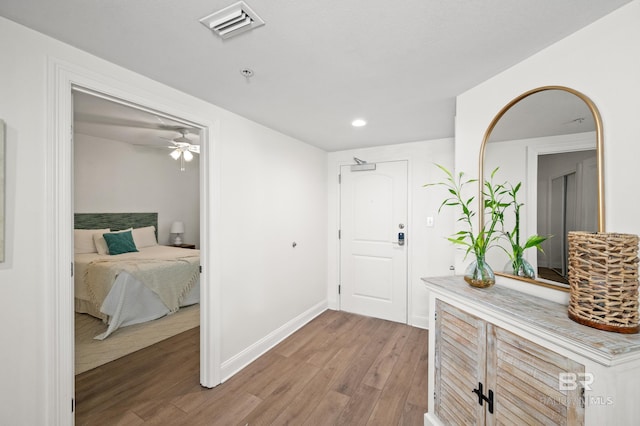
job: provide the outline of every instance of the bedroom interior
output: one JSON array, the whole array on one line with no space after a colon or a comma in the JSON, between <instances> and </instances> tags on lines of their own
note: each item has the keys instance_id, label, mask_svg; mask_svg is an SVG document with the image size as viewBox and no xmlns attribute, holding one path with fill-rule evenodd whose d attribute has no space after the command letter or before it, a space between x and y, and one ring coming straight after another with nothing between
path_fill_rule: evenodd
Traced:
<instances>
[{"instance_id":1,"label":"bedroom interior","mask_svg":"<svg viewBox=\"0 0 640 426\"><path fill-rule=\"evenodd\" d=\"M146 0L125 9L98 2L8 0L0 5L0 52L8 59L0 70L0 118L6 123L5 262L0 265L0 296L6 301L5 314L21 327L2 326L3 339L13 343L2 350L0 420L9 424L73 424L73 284L69 266L73 261L73 210L72 150L67 113L71 106L71 89L77 85L170 113L199 124L208 152L201 156L201 248L209 253L203 276L211 293L204 295L200 336L191 335L208 355L188 371L192 381L188 395L173 395L152 407L183 416L185 423L203 413L205 389L243 377L244 368L313 319L340 309L338 256L339 188L336 170L360 158L372 163L401 160L409 162L407 323L431 331L436 310L450 321L475 316L475 330L485 330L499 345L512 345L514 333L525 347L568 361L576 374L595 374L594 389L585 391L584 424L635 424L640 412L633 399L638 384L636 338L581 331L577 324L562 330L547 327L557 319L564 327L567 292L500 276L496 285L481 295L495 295L492 301L470 296L448 280L469 262L445 241L455 228L452 218L437 215L438 200L427 196L421 186L435 178L434 161L478 177L480 144L496 113L512 100L532 89L555 85L577 89L592 99L603 118L606 230L640 235L639 202L627 188L637 177L636 159L640 156L638 111L640 62L634 53L640 40L640 0L511 2L492 0L483 3L414 1L390 10L384 1L323 2L250 2L266 25L222 42L197 20L228 2L187 0L170 11ZM194 242L188 220L176 215L157 227L159 244L168 239L173 221L185 222L184 242ZM480 383L492 390L489 374L470 390L483 419L488 411ZM259 413L269 411L263 399L245 395L242 415L257 404ZM129 421L150 421L155 415L143 401ZM179 192L146 182L146 188L170 200ZM487 344L477 349L489 369L496 352ZM365 128L352 129L350 122L370 107ZM159 212L159 207L134 208L124 202L118 212ZM85 190L98 204L106 200L102 187ZM136 148L115 143L125 162ZM540 312L511 309L535 298L548 301L525 305ZM422 282L421 277L446 277L441 286ZM164 153L174 170L180 172L181 162ZM249 80L238 71L249 66L256 72ZM92 213L113 211L104 205L82 211ZM99 151L100 139L93 137L85 141ZM96 180L106 181L104 170L95 169ZM332 402L344 403L343 397L334 393ZM392 67L387 79L377 72ZM449 13L432 13L447 4ZM613 397L614 406L598 405ZM429 357L438 347L429 342ZM312 36L322 29L316 45Z\"/></svg>"},{"instance_id":2,"label":"bedroom interior","mask_svg":"<svg viewBox=\"0 0 640 426\"><path fill-rule=\"evenodd\" d=\"M74 224L75 244L75 375L79 374L199 325L199 283L181 296L180 309L166 309L166 298L159 304L130 275L128 280L105 281L106 289L100 294L92 282L98 279L93 263L110 261L97 256L109 254L103 239L96 239L96 234L131 229L137 251L141 251L175 245L184 247L175 249L171 256L199 255L199 194L198 137L189 133L186 124L77 90L74 94L75 206ZM189 244L174 244L171 233L185 234L185 221L190 232L185 235ZM121 263L128 273L140 274L140 264L133 269ZM103 183L94 177L108 173L113 177ZM159 252L151 257L155 263L165 256ZM158 213L129 213L135 210L152 210ZM180 218L181 229L174 229ZM171 194L169 203L164 194ZM134 170L127 175L126 169Z\"/></svg>"}]
</instances>

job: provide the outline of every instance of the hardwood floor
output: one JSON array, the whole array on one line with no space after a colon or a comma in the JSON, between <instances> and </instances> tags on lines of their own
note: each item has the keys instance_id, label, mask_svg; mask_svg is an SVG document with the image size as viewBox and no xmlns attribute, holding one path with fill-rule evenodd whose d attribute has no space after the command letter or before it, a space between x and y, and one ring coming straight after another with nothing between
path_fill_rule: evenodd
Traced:
<instances>
[{"instance_id":1,"label":"hardwood floor","mask_svg":"<svg viewBox=\"0 0 640 426\"><path fill-rule=\"evenodd\" d=\"M93 337L106 331L108 326L98 319L86 314L75 314L75 373L79 374L97 367L183 332L198 326L200 322L200 308L198 304L185 307L174 313L150 322L132 325L118 329L105 340L97 340Z\"/></svg>"},{"instance_id":2,"label":"hardwood floor","mask_svg":"<svg viewBox=\"0 0 640 426\"><path fill-rule=\"evenodd\" d=\"M76 376L76 425L402 425L422 425L427 405L427 331L402 324L335 311L326 311L220 386L213 389L202 388L199 384L199 328L193 329L95 369Z\"/></svg>"}]
</instances>

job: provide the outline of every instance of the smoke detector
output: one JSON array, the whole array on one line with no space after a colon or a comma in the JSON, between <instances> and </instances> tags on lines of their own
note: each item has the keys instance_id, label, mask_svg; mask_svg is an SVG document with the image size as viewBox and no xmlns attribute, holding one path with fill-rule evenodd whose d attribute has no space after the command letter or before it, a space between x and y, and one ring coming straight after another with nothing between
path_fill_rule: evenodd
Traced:
<instances>
[{"instance_id":1,"label":"smoke detector","mask_svg":"<svg viewBox=\"0 0 640 426\"><path fill-rule=\"evenodd\" d=\"M220 37L226 39L257 27L264 25L264 21L243 1L238 2L219 11L200 19L200 22Z\"/></svg>"}]
</instances>

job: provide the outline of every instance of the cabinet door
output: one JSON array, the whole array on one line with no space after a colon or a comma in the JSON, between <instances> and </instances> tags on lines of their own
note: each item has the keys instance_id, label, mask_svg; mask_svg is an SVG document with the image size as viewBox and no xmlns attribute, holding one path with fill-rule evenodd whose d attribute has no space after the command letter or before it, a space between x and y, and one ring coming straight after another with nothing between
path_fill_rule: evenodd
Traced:
<instances>
[{"instance_id":1,"label":"cabinet door","mask_svg":"<svg viewBox=\"0 0 640 426\"><path fill-rule=\"evenodd\" d=\"M474 316L451 306L437 299L436 304L435 346L435 414L444 424L455 425L482 425L485 421L485 408L478 404L478 396L473 392L480 382L484 383L486 360L486 327L485 322Z\"/></svg>"},{"instance_id":2,"label":"cabinet door","mask_svg":"<svg viewBox=\"0 0 640 426\"><path fill-rule=\"evenodd\" d=\"M580 425L584 423L583 387L581 381L584 377L584 366L492 324L487 324L487 343L487 387L494 391L494 415L487 414L487 424L492 425L508 424L547 425Z\"/></svg>"}]
</instances>

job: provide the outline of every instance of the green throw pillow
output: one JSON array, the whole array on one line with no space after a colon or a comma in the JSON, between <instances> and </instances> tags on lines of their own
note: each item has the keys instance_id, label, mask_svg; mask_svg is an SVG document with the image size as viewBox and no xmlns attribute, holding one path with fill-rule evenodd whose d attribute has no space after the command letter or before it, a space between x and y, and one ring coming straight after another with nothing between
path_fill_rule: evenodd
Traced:
<instances>
[{"instance_id":1,"label":"green throw pillow","mask_svg":"<svg viewBox=\"0 0 640 426\"><path fill-rule=\"evenodd\" d=\"M102 234L107 244L109 253L110 255L114 255L131 252L138 252L135 244L133 240L132 233L130 230L125 232L113 233L108 233Z\"/></svg>"}]
</instances>

